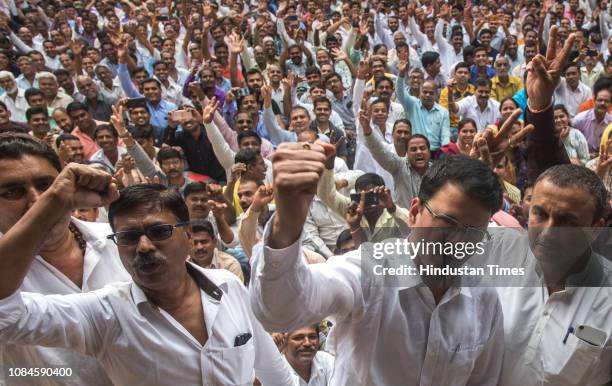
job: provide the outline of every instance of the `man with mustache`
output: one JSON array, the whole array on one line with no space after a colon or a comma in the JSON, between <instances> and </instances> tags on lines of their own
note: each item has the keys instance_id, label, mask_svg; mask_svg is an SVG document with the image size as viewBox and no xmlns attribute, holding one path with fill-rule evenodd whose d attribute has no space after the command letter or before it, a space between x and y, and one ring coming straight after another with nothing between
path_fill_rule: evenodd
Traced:
<instances>
[{"instance_id":1,"label":"man with mustache","mask_svg":"<svg viewBox=\"0 0 612 386\"><path fill-rule=\"evenodd\" d=\"M253 316L245 287L234 275L223 270L208 270L188 262L190 234L187 227L190 220L185 204L178 191L156 184L129 186L119 194L111 176L83 165L70 164L64 169L39 197L26 214L0 239L0 341L4 343L35 344L71 349L97 358L115 384L179 384L192 385L215 384L252 385L255 375L264 385L292 385L292 374L269 336ZM109 204L109 222L115 233L107 236L117 244L122 263L130 274L132 281L112 285L90 294L66 296L41 296L20 291L19 287L35 255L52 227L61 220L63 211L86 207L99 207Z\"/></svg>"},{"instance_id":2,"label":"man with mustache","mask_svg":"<svg viewBox=\"0 0 612 386\"><path fill-rule=\"evenodd\" d=\"M476 89L474 94L455 102L454 96L451 89L456 85L454 79L450 79L447 85L448 91L448 105L449 111L461 117L474 119L477 124L477 130L482 133L489 124L494 124L500 118L499 103L491 98L491 81L484 78L478 78L474 84Z\"/></svg>"},{"instance_id":3,"label":"man with mustache","mask_svg":"<svg viewBox=\"0 0 612 386\"><path fill-rule=\"evenodd\" d=\"M296 375L300 386L319 386L328 385L333 371L334 357L328 353L320 350L319 331L319 325L313 325L282 334L282 345L280 348L289 364L290 364Z\"/></svg>"},{"instance_id":4,"label":"man with mustache","mask_svg":"<svg viewBox=\"0 0 612 386\"><path fill-rule=\"evenodd\" d=\"M212 225L208 220L191 226L191 247L189 261L194 263L203 268L216 269L224 269L229 271L236 275L244 283L244 276L240 264L233 256L221 251L217 247L217 238Z\"/></svg>"}]
</instances>

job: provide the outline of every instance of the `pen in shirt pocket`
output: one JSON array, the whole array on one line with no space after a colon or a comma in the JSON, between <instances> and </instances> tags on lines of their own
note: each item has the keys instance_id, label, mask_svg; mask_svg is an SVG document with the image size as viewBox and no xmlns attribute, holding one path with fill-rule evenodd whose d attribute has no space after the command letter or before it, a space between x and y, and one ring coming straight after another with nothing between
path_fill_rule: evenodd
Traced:
<instances>
[{"instance_id":1,"label":"pen in shirt pocket","mask_svg":"<svg viewBox=\"0 0 612 386\"><path fill-rule=\"evenodd\" d=\"M567 331L565 335L563 340L563 344L565 345L568 339L570 334L573 333L574 333L574 327L570 326Z\"/></svg>"},{"instance_id":2,"label":"pen in shirt pocket","mask_svg":"<svg viewBox=\"0 0 612 386\"><path fill-rule=\"evenodd\" d=\"M450 361L451 362L453 362L453 360L456 354L459 350L460 348L460 344L457 344L457 345L454 350L451 356Z\"/></svg>"}]
</instances>

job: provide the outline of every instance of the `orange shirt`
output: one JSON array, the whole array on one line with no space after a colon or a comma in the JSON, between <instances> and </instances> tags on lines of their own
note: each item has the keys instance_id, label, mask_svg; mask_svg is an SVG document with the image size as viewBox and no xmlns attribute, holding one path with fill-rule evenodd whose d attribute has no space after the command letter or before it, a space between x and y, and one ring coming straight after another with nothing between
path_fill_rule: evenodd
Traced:
<instances>
[{"instance_id":1,"label":"orange shirt","mask_svg":"<svg viewBox=\"0 0 612 386\"><path fill-rule=\"evenodd\" d=\"M591 98L584 102L579 106L579 108L578 112L582 112L590 109L594 107L594 99ZM612 104L609 108L608 112L611 113L612 113Z\"/></svg>"}]
</instances>

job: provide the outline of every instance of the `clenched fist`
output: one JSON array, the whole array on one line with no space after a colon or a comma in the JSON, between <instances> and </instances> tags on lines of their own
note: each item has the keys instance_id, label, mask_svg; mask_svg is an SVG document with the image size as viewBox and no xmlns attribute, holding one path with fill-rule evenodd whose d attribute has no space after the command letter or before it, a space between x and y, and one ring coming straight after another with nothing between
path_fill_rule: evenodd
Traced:
<instances>
[{"instance_id":1,"label":"clenched fist","mask_svg":"<svg viewBox=\"0 0 612 386\"><path fill-rule=\"evenodd\" d=\"M273 248L283 248L289 246L298 239L307 216L313 198L316 192L319 179L325 167L326 153L334 151L333 145L317 142L313 144L305 143L283 143L277 149L272 158L276 207L276 213L269 239L269 245Z\"/></svg>"}]
</instances>

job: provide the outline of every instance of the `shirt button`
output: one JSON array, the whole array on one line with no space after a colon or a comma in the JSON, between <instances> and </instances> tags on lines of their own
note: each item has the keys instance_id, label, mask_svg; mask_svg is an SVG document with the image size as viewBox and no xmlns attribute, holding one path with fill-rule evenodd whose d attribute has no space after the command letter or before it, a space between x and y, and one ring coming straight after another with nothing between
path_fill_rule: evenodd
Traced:
<instances>
[{"instance_id":1,"label":"shirt button","mask_svg":"<svg viewBox=\"0 0 612 386\"><path fill-rule=\"evenodd\" d=\"M544 316L548 316L549 314L549 312L548 311L544 311L543 314Z\"/></svg>"}]
</instances>

